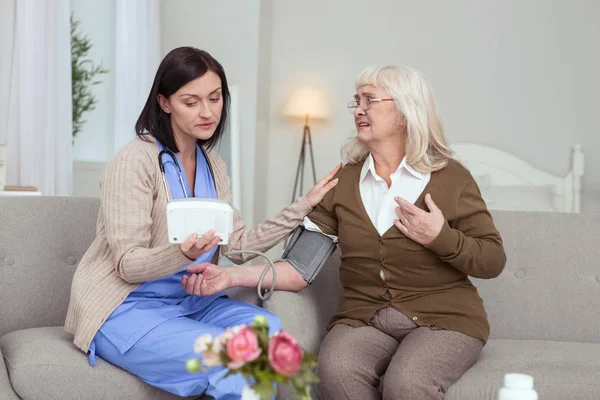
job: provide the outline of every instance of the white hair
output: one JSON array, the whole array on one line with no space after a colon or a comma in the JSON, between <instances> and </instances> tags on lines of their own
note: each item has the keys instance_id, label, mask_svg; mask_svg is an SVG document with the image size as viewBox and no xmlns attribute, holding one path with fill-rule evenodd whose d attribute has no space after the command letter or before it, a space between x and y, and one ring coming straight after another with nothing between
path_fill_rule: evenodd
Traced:
<instances>
[{"instance_id":1,"label":"white hair","mask_svg":"<svg viewBox=\"0 0 600 400\"><path fill-rule=\"evenodd\" d=\"M380 87L387 91L394 100L398 112L406 118L406 128L407 132L406 145L406 162L420 172L425 173L438 170L446 166L453 153L447 143L434 99L433 92L424 77L417 71L408 67L392 66L377 66L367 68L357 77L356 88L367 85ZM352 164L363 161L368 155L369 151L355 136L349 139L342 147L342 159L346 162Z\"/></svg>"}]
</instances>

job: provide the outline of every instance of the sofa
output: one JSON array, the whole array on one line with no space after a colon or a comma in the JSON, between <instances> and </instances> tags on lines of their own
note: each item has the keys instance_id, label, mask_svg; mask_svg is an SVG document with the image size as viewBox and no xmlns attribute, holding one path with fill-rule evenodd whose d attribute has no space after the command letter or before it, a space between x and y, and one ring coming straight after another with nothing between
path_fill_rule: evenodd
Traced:
<instances>
[{"instance_id":1,"label":"sofa","mask_svg":"<svg viewBox=\"0 0 600 400\"><path fill-rule=\"evenodd\" d=\"M505 372L520 372L533 375L540 399L600 399L600 234L600 215L517 212L493 212L493 217L504 240L508 261L505 271L495 280L473 280L485 302L492 330L491 337L478 361L447 393L446 399L476 400L496 399ZM72 276L79 261L93 239L99 204L98 199L67 197L0 197L0 400L62 399L174 399L178 397L147 385L134 376L102 360L93 368L89 366L86 356L72 345L72 336L62 328L68 303ZM315 282L301 293L277 292L262 306L281 317L284 327L298 338L308 350L316 352L326 332L327 321L336 309L340 286L338 276L339 256L336 252L331 258ZM229 290L230 297L256 304L260 302L252 289ZM290 398L283 387L278 398Z\"/></svg>"}]
</instances>

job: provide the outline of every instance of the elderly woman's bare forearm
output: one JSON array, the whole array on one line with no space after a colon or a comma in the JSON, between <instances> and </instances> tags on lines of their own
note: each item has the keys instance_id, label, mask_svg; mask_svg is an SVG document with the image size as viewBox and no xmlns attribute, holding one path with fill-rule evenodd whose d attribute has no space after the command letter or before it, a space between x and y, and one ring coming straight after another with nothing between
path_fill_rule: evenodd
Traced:
<instances>
[{"instance_id":1,"label":"elderly woman's bare forearm","mask_svg":"<svg viewBox=\"0 0 600 400\"><path fill-rule=\"evenodd\" d=\"M276 262L274 266L276 270L276 279L275 290L299 291L305 288L308 284L293 267L289 262ZM248 265L235 267L231 267L228 271L233 280L233 286L242 287L257 287L260 276L267 264L261 264L259 265ZM267 272L262 284L262 289L269 289L271 285L273 277L273 272Z\"/></svg>"}]
</instances>

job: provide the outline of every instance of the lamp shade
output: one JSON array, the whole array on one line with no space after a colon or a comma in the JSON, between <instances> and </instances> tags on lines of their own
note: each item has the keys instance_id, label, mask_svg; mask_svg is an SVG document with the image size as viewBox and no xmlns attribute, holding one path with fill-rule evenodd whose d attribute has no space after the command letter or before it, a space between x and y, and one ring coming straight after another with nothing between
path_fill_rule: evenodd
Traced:
<instances>
[{"instance_id":1,"label":"lamp shade","mask_svg":"<svg viewBox=\"0 0 600 400\"><path fill-rule=\"evenodd\" d=\"M309 88L303 88L295 91L290 98L284 109L284 115L304 118L307 114L312 119L322 119L327 118L330 112L326 94L324 92L317 89Z\"/></svg>"}]
</instances>

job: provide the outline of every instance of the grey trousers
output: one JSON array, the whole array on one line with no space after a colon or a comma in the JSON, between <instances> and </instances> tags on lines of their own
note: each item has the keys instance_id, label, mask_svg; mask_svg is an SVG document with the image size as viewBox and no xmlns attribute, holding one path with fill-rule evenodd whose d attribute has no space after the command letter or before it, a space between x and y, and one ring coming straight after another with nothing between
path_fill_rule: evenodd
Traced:
<instances>
[{"instance_id":1,"label":"grey trousers","mask_svg":"<svg viewBox=\"0 0 600 400\"><path fill-rule=\"evenodd\" d=\"M409 400L443 399L446 390L464 374L477 360L484 345L483 341L458 332L446 330L432 330L427 327L418 327L412 320L390 306L378 311L371 320L372 326L356 327L340 324L334 326L325 338L319 352L317 373L320 379L320 398L326 400L354 399L358 400L381 399Z\"/></svg>"}]
</instances>

